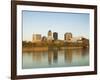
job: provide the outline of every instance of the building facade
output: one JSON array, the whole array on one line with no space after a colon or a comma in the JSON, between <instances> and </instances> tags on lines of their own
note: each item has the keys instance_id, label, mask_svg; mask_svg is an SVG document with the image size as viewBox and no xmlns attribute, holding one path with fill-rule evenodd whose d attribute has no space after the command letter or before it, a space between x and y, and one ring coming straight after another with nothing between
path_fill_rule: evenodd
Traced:
<instances>
[{"instance_id":1,"label":"building facade","mask_svg":"<svg viewBox=\"0 0 100 80\"><path fill-rule=\"evenodd\" d=\"M65 33L64 36L64 40L68 42L71 42L72 38L72 33L68 32L70 33Z\"/></svg>"},{"instance_id":2,"label":"building facade","mask_svg":"<svg viewBox=\"0 0 100 80\"><path fill-rule=\"evenodd\" d=\"M78 37L74 37L72 38L72 42L75 42L82 43L82 37L80 36L76 36Z\"/></svg>"},{"instance_id":3,"label":"building facade","mask_svg":"<svg viewBox=\"0 0 100 80\"><path fill-rule=\"evenodd\" d=\"M41 40L41 34L33 34L32 42L34 43L35 42L40 42Z\"/></svg>"},{"instance_id":4,"label":"building facade","mask_svg":"<svg viewBox=\"0 0 100 80\"><path fill-rule=\"evenodd\" d=\"M58 33L56 32L53 33L53 38L54 40L58 40Z\"/></svg>"},{"instance_id":5,"label":"building facade","mask_svg":"<svg viewBox=\"0 0 100 80\"><path fill-rule=\"evenodd\" d=\"M48 38L46 39L50 40L54 39L52 37L52 33L50 29L48 32Z\"/></svg>"},{"instance_id":6,"label":"building facade","mask_svg":"<svg viewBox=\"0 0 100 80\"><path fill-rule=\"evenodd\" d=\"M47 40L46 36L43 36L42 39L42 41L47 41Z\"/></svg>"}]
</instances>

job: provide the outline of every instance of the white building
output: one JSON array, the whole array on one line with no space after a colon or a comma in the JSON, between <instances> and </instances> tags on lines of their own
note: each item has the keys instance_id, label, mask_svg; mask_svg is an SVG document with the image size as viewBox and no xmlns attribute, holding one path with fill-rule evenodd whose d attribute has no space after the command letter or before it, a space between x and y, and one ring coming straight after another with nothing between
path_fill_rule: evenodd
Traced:
<instances>
[{"instance_id":1,"label":"white building","mask_svg":"<svg viewBox=\"0 0 100 80\"><path fill-rule=\"evenodd\" d=\"M79 37L81 36L77 37L73 37L71 40L71 42L77 42L82 43L82 38L84 37Z\"/></svg>"},{"instance_id":2,"label":"white building","mask_svg":"<svg viewBox=\"0 0 100 80\"><path fill-rule=\"evenodd\" d=\"M50 29L48 32L48 36L47 40L51 40L49 41L53 40L52 33Z\"/></svg>"},{"instance_id":3,"label":"white building","mask_svg":"<svg viewBox=\"0 0 100 80\"><path fill-rule=\"evenodd\" d=\"M41 34L33 34L32 40L33 44L35 42L40 42L42 38L41 39Z\"/></svg>"}]
</instances>

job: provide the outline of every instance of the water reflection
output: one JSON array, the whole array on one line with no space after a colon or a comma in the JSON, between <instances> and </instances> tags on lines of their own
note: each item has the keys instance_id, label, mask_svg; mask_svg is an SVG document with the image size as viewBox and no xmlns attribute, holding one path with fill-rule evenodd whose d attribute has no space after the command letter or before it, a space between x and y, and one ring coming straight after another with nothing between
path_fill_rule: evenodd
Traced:
<instances>
[{"instance_id":1,"label":"water reflection","mask_svg":"<svg viewBox=\"0 0 100 80\"><path fill-rule=\"evenodd\" d=\"M22 66L24 66L21 68L25 69L36 68L41 68L56 67L61 67L76 66L88 66L89 64L89 49L66 49L62 50L54 49L50 49L47 51L42 51L28 52L23 52L23 62Z\"/></svg>"},{"instance_id":2,"label":"water reflection","mask_svg":"<svg viewBox=\"0 0 100 80\"><path fill-rule=\"evenodd\" d=\"M68 62L66 63L71 64L72 60L72 50L68 49L64 51L64 56L65 62Z\"/></svg>"}]
</instances>

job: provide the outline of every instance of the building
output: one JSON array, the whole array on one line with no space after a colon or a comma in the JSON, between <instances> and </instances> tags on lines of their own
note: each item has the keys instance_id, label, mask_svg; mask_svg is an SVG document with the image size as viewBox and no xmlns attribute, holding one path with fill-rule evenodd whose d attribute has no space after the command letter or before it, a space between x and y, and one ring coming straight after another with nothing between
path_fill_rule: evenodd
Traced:
<instances>
[{"instance_id":1,"label":"building","mask_svg":"<svg viewBox=\"0 0 100 80\"><path fill-rule=\"evenodd\" d=\"M47 40L46 36L43 36L42 39L42 41L47 41Z\"/></svg>"},{"instance_id":2,"label":"building","mask_svg":"<svg viewBox=\"0 0 100 80\"><path fill-rule=\"evenodd\" d=\"M68 32L70 33L65 33L64 36L64 40L68 42L71 42L72 38L72 33Z\"/></svg>"},{"instance_id":3,"label":"building","mask_svg":"<svg viewBox=\"0 0 100 80\"><path fill-rule=\"evenodd\" d=\"M75 42L82 43L82 37L80 36L76 37L73 37L71 40L71 42Z\"/></svg>"},{"instance_id":4,"label":"building","mask_svg":"<svg viewBox=\"0 0 100 80\"><path fill-rule=\"evenodd\" d=\"M53 33L53 38L54 40L58 40L58 33L56 32Z\"/></svg>"},{"instance_id":5,"label":"building","mask_svg":"<svg viewBox=\"0 0 100 80\"><path fill-rule=\"evenodd\" d=\"M52 37L52 33L50 29L48 32L48 40L52 40L53 38Z\"/></svg>"},{"instance_id":6,"label":"building","mask_svg":"<svg viewBox=\"0 0 100 80\"><path fill-rule=\"evenodd\" d=\"M82 37L82 42L84 45L82 46L86 47L89 47L89 39L83 38Z\"/></svg>"},{"instance_id":7,"label":"building","mask_svg":"<svg viewBox=\"0 0 100 80\"><path fill-rule=\"evenodd\" d=\"M35 42L40 42L41 40L41 34L33 34L32 42L34 43Z\"/></svg>"}]
</instances>

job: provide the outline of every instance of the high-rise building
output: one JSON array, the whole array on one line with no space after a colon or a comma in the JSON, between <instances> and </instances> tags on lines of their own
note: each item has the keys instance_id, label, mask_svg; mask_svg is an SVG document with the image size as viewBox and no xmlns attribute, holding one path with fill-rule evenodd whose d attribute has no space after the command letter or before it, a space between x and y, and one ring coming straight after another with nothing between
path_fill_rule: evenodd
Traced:
<instances>
[{"instance_id":1,"label":"high-rise building","mask_svg":"<svg viewBox=\"0 0 100 80\"><path fill-rule=\"evenodd\" d=\"M40 42L41 40L41 34L33 34L32 42Z\"/></svg>"},{"instance_id":2,"label":"high-rise building","mask_svg":"<svg viewBox=\"0 0 100 80\"><path fill-rule=\"evenodd\" d=\"M48 40L52 40L52 33L50 29L48 32Z\"/></svg>"},{"instance_id":3,"label":"high-rise building","mask_svg":"<svg viewBox=\"0 0 100 80\"><path fill-rule=\"evenodd\" d=\"M53 38L54 40L58 40L58 33L56 32L53 33Z\"/></svg>"},{"instance_id":4,"label":"high-rise building","mask_svg":"<svg viewBox=\"0 0 100 80\"><path fill-rule=\"evenodd\" d=\"M64 40L67 40L65 41L70 42L72 38L72 33L68 32L70 33L65 33L64 36Z\"/></svg>"}]
</instances>

